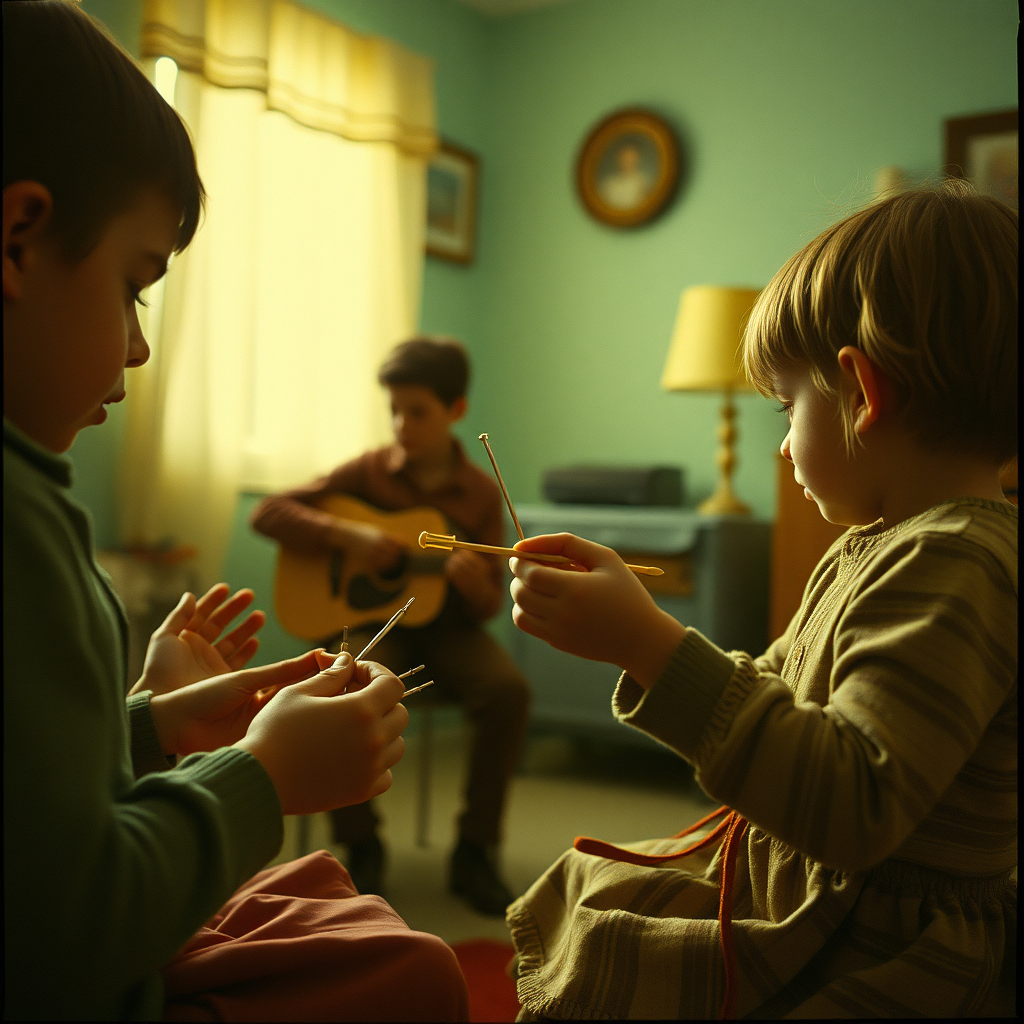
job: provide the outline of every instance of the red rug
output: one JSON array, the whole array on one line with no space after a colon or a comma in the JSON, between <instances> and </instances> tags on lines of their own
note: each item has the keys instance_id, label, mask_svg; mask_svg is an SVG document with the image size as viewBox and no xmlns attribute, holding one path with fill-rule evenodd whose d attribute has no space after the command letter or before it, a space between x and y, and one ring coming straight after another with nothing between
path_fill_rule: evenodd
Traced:
<instances>
[{"instance_id":1,"label":"red rug","mask_svg":"<svg viewBox=\"0 0 1024 1024\"><path fill-rule=\"evenodd\" d=\"M515 984L504 971L515 953L512 946L492 939L483 938L457 943L452 946L468 985L470 1017L470 1022L514 1022L520 1009Z\"/></svg>"}]
</instances>

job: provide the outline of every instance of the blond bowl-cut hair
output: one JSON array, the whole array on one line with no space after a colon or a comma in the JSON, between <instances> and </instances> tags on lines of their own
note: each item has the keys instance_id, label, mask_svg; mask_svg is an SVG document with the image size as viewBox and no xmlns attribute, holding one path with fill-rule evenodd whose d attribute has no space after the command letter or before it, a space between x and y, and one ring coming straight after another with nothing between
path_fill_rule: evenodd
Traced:
<instances>
[{"instance_id":1,"label":"blond bowl-cut hair","mask_svg":"<svg viewBox=\"0 0 1024 1024\"><path fill-rule=\"evenodd\" d=\"M817 390L835 400L850 458L859 442L848 403L840 401L838 351L849 344L858 347L881 371L893 387L901 421L926 447L983 457L1002 467L1017 454L1017 267L1018 213L994 198L977 194L966 181L952 179L884 198L833 225L793 256L760 294L752 310L744 336L742 360L751 383L766 396L777 394L776 373L790 367L806 367Z\"/></svg>"}]
</instances>

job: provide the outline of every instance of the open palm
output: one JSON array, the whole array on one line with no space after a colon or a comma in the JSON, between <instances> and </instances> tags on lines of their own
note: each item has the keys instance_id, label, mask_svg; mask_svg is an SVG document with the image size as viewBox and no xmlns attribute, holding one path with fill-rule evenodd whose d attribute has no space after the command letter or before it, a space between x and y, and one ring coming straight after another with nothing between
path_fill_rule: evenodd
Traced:
<instances>
[{"instance_id":1,"label":"open palm","mask_svg":"<svg viewBox=\"0 0 1024 1024\"><path fill-rule=\"evenodd\" d=\"M190 593L184 594L176 607L154 633L149 643L142 676L130 692L150 690L157 694L166 693L196 682L243 668L256 652L260 643L255 635L266 621L266 614L258 610L252 612L225 637L219 638L226 626L252 603L254 595L251 590L243 589L230 596L230 587L220 582L198 600Z\"/></svg>"}]
</instances>

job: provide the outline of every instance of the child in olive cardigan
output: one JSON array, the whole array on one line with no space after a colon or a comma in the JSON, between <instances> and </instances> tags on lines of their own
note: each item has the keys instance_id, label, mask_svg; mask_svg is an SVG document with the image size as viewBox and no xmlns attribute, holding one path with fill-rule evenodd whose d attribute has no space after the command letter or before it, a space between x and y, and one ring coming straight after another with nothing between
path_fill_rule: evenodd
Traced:
<instances>
[{"instance_id":1,"label":"child in olive cardigan","mask_svg":"<svg viewBox=\"0 0 1024 1024\"><path fill-rule=\"evenodd\" d=\"M517 546L567 555L590 572L570 573L513 558L514 619L518 627L572 653L622 667L612 709L621 720L647 731L694 764L701 786L726 806L686 834L622 848L582 838L510 910L524 1019L563 1018L972 1016L981 1012L1005 960L1012 968L1016 899L1017 511L1000 493L1000 469L1017 451L1017 216L1005 206L955 183L887 198L833 226L790 260L756 301L745 338L746 369L758 388L778 399L791 424L781 450L826 520L851 527L817 566L789 629L760 657L724 651L659 608L613 551L569 535L528 539Z\"/></svg>"}]
</instances>

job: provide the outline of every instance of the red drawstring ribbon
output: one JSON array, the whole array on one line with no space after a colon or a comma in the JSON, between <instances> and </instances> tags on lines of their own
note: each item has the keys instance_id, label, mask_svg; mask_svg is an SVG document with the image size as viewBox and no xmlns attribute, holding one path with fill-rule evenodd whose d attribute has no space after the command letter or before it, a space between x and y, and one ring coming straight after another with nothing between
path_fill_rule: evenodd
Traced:
<instances>
[{"instance_id":1,"label":"red drawstring ribbon","mask_svg":"<svg viewBox=\"0 0 1024 1024\"><path fill-rule=\"evenodd\" d=\"M722 806L672 838L684 838L725 813L723 820L703 839L679 852L668 854L643 854L621 848L609 843L582 836L575 839L573 848L583 853L641 866L653 866L683 857L709 845L724 834L719 911L720 936L725 967L725 993L719 1015L720 1020L734 1019L736 999L736 976L735 953L732 938L732 896L736 859L740 842L747 828L747 821L727 806Z\"/></svg>"}]
</instances>

